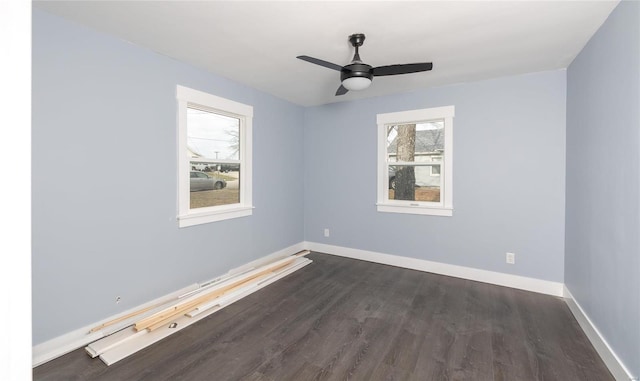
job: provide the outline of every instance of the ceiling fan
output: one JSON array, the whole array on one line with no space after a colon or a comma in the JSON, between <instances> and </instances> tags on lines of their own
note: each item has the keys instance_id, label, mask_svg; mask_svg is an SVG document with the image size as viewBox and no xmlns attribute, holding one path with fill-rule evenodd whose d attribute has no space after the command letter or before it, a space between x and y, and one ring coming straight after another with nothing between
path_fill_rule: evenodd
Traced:
<instances>
[{"instance_id":1,"label":"ceiling fan","mask_svg":"<svg viewBox=\"0 0 640 381\"><path fill-rule=\"evenodd\" d=\"M342 66L326 61L305 55L297 56L297 58L318 65L341 72L340 77L342 82L335 94L337 96L346 94L350 90L362 90L370 86L374 76L384 76L413 73L432 70L432 63L423 63L401 64L373 67L361 61L358 48L363 45L365 38L365 34L354 34L349 36L350 44L355 47L355 54L350 64Z\"/></svg>"}]
</instances>

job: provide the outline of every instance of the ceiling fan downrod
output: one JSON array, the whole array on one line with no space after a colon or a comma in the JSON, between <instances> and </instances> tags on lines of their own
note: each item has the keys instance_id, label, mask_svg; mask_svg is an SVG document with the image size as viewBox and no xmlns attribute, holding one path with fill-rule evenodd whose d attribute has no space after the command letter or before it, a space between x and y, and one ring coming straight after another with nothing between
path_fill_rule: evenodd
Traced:
<instances>
[{"instance_id":1,"label":"ceiling fan downrod","mask_svg":"<svg viewBox=\"0 0 640 381\"><path fill-rule=\"evenodd\" d=\"M355 53L352 62L362 62L359 55L359 47L363 45L365 39L365 35L363 34L353 34L349 36L349 40L351 44L355 49Z\"/></svg>"}]
</instances>

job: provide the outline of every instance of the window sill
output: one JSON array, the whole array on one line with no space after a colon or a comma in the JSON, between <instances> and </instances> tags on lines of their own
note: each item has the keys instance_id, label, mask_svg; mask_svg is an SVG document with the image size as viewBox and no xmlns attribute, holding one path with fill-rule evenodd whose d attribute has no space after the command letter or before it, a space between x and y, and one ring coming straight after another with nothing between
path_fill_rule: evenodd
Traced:
<instances>
[{"instance_id":1,"label":"window sill","mask_svg":"<svg viewBox=\"0 0 640 381\"><path fill-rule=\"evenodd\" d=\"M253 206L241 206L228 209L193 213L178 216L179 228L220 221L252 215Z\"/></svg>"},{"instance_id":2,"label":"window sill","mask_svg":"<svg viewBox=\"0 0 640 381\"><path fill-rule=\"evenodd\" d=\"M444 216L451 217L453 214L453 208L447 207L439 207L417 206L409 206L393 204L389 204L377 203L377 211L380 212L398 213L423 215Z\"/></svg>"}]
</instances>

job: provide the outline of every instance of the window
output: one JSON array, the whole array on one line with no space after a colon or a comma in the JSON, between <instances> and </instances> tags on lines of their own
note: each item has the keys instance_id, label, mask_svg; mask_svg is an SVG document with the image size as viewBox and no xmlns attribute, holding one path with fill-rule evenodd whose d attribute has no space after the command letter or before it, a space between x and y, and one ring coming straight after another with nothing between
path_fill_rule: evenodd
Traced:
<instances>
[{"instance_id":1,"label":"window","mask_svg":"<svg viewBox=\"0 0 640 381\"><path fill-rule=\"evenodd\" d=\"M178 114L178 225L182 227L252 215L251 169L251 144L253 107L181 86L177 86Z\"/></svg>"},{"instance_id":2,"label":"window","mask_svg":"<svg viewBox=\"0 0 640 381\"><path fill-rule=\"evenodd\" d=\"M448 216L452 216L453 209L452 204L452 134L454 111L454 106L441 107L382 114L377 114L378 134L378 188L377 211L388 212Z\"/></svg>"}]
</instances>

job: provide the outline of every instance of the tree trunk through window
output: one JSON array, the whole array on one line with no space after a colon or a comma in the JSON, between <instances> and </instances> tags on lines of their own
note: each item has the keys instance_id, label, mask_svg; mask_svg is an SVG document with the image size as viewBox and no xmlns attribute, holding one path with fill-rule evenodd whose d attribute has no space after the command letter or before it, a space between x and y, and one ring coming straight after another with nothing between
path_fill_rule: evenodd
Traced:
<instances>
[{"instance_id":1,"label":"tree trunk through window","mask_svg":"<svg viewBox=\"0 0 640 381\"><path fill-rule=\"evenodd\" d=\"M415 153L416 128L415 124L397 125L397 161L413 162ZM396 185L394 199L399 200L415 200L415 166L400 166L396 172Z\"/></svg>"}]
</instances>

